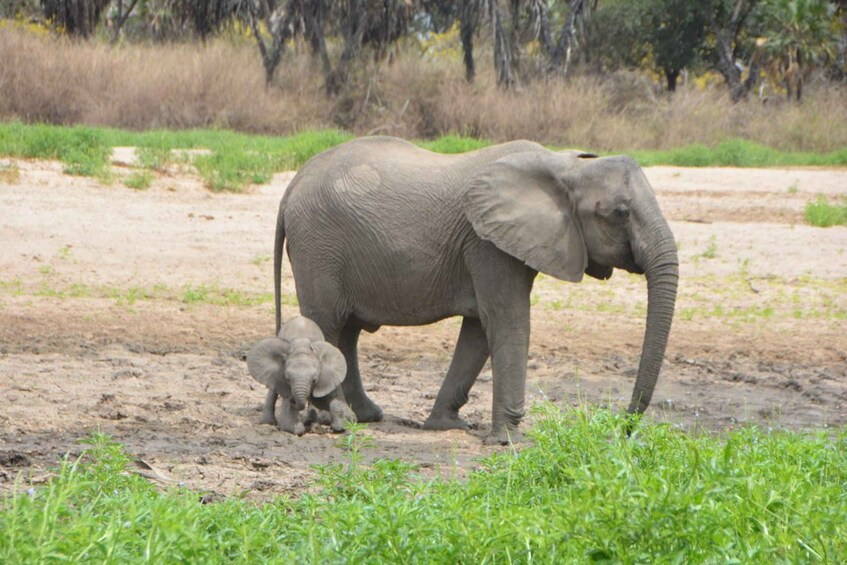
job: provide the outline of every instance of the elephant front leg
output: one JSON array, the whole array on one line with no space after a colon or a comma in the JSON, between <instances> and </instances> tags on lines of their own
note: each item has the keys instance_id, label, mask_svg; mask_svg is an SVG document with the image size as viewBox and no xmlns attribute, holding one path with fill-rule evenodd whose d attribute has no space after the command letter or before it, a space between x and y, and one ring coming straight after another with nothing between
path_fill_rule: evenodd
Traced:
<instances>
[{"instance_id":1,"label":"elephant front leg","mask_svg":"<svg viewBox=\"0 0 847 565\"><path fill-rule=\"evenodd\" d=\"M275 415L275 409L278 396L274 390L269 390L263 405L262 414L260 421L261 424L267 424L274 425L277 423Z\"/></svg>"},{"instance_id":2,"label":"elephant front leg","mask_svg":"<svg viewBox=\"0 0 847 565\"><path fill-rule=\"evenodd\" d=\"M342 400L336 396L331 395L327 397L313 398L312 403L319 409L318 416L320 423L324 423L329 425L333 432L338 433L344 431L347 423L357 421L356 416L349 406ZM328 416L328 421L321 420L323 416Z\"/></svg>"},{"instance_id":3,"label":"elephant front leg","mask_svg":"<svg viewBox=\"0 0 847 565\"><path fill-rule=\"evenodd\" d=\"M490 444L497 443L504 445L522 440L518 427L525 413L525 394L527 363L530 335L530 302L531 278L530 284L522 288L516 284L508 295L510 301L500 296L498 300L486 302L482 314L482 321L488 341L491 358L493 398L491 431L485 442Z\"/></svg>"},{"instance_id":4,"label":"elephant front leg","mask_svg":"<svg viewBox=\"0 0 847 565\"><path fill-rule=\"evenodd\" d=\"M490 435L485 439L485 443L507 445L511 442L519 442L523 437L517 429L525 413L525 392L527 361L529 342L529 325L527 321L526 326L515 326L499 328L491 332L490 343L492 354L492 372L493 390L492 421Z\"/></svg>"},{"instance_id":5,"label":"elephant front leg","mask_svg":"<svg viewBox=\"0 0 847 565\"><path fill-rule=\"evenodd\" d=\"M336 397L330 403L330 408L329 412L331 416L330 428L335 432L339 433L343 431L348 423L356 423L356 416L346 403Z\"/></svg>"},{"instance_id":6,"label":"elephant front leg","mask_svg":"<svg viewBox=\"0 0 847 565\"><path fill-rule=\"evenodd\" d=\"M489 354L488 342L479 319L464 317L455 351L449 368L429 416L424 424L424 428L432 430L459 429L468 429L467 423L459 417L458 410L467 403L470 391L487 359Z\"/></svg>"},{"instance_id":7,"label":"elephant front leg","mask_svg":"<svg viewBox=\"0 0 847 565\"><path fill-rule=\"evenodd\" d=\"M297 409L291 399L283 397L283 404L281 414L278 423L279 429L298 436L302 436L306 430L301 415L301 411Z\"/></svg>"}]
</instances>

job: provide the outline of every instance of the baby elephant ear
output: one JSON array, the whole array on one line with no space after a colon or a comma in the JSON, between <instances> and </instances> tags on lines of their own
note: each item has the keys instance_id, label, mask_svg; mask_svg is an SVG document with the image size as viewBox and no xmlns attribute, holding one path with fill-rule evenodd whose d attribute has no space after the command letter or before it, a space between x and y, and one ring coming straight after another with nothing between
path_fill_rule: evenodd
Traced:
<instances>
[{"instance_id":1,"label":"baby elephant ear","mask_svg":"<svg viewBox=\"0 0 847 565\"><path fill-rule=\"evenodd\" d=\"M311 344L313 350L317 355L321 364L321 372L311 394L316 397L322 397L328 395L338 387L345 378L347 369L346 361L343 354L336 348L327 342L319 341Z\"/></svg>"},{"instance_id":2,"label":"baby elephant ear","mask_svg":"<svg viewBox=\"0 0 847 565\"><path fill-rule=\"evenodd\" d=\"M263 339L255 344L247 354L248 371L255 379L274 391L281 381L285 381L284 373L285 367L285 361L290 349L289 343L276 337Z\"/></svg>"}]
</instances>

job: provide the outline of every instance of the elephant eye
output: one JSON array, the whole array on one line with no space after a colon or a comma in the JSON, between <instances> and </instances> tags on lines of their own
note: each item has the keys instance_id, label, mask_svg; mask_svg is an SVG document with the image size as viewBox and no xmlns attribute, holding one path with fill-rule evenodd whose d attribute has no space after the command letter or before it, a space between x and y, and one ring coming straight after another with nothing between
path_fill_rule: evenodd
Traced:
<instances>
[{"instance_id":1,"label":"elephant eye","mask_svg":"<svg viewBox=\"0 0 847 565\"><path fill-rule=\"evenodd\" d=\"M615 217L621 220L625 220L629 218L630 212L629 208L625 204L620 204L614 209L613 214Z\"/></svg>"}]
</instances>

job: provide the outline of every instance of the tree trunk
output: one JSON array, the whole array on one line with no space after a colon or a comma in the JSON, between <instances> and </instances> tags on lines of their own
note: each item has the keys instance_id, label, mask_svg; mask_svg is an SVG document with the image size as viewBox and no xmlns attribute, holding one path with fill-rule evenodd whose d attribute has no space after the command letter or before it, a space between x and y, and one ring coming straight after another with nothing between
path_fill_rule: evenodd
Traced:
<instances>
[{"instance_id":1,"label":"tree trunk","mask_svg":"<svg viewBox=\"0 0 847 565\"><path fill-rule=\"evenodd\" d=\"M473 41L479 15L478 0L461 0L459 8L460 31L463 53L463 57L466 73L466 81L473 82L475 75L475 63L473 53Z\"/></svg>"},{"instance_id":2,"label":"tree trunk","mask_svg":"<svg viewBox=\"0 0 847 565\"><path fill-rule=\"evenodd\" d=\"M670 69L666 68L664 71L667 83L667 88L669 92L676 92L677 81L681 70L675 69Z\"/></svg>"},{"instance_id":3,"label":"tree trunk","mask_svg":"<svg viewBox=\"0 0 847 565\"><path fill-rule=\"evenodd\" d=\"M575 33L577 18L582 16L584 8L584 0L570 0L568 14L563 25L557 44L551 52L548 68L548 72L566 75L576 48Z\"/></svg>"},{"instance_id":4,"label":"tree trunk","mask_svg":"<svg viewBox=\"0 0 847 565\"><path fill-rule=\"evenodd\" d=\"M348 10L343 16L342 28L344 39L344 48L336 71L331 74L331 79L327 85L327 89L330 94L338 94L347 82L351 62L359 57L363 38L368 16L364 0L348 0L347 4Z\"/></svg>"},{"instance_id":5,"label":"tree trunk","mask_svg":"<svg viewBox=\"0 0 847 565\"><path fill-rule=\"evenodd\" d=\"M717 22L713 7L709 6L704 10L710 27L715 36L718 60L716 64L717 69L724 78L729 88L732 101L737 102L745 98L751 90L755 88L760 70L761 51L756 50L750 61L747 78L742 81L742 71L736 63L735 50L733 45L737 43L740 32L758 0L736 0L733 11L728 21L721 23Z\"/></svg>"},{"instance_id":6,"label":"tree trunk","mask_svg":"<svg viewBox=\"0 0 847 565\"><path fill-rule=\"evenodd\" d=\"M494 61L498 86L507 89L511 87L514 83L514 77L512 67L511 48L506 34L502 24L502 14L497 0L490 0L489 4L494 45Z\"/></svg>"},{"instance_id":7,"label":"tree trunk","mask_svg":"<svg viewBox=\"0 0 847 565\"><path fill-rule=\"evenodd\" d=\"M270 86L276 69L280 62L285 43L290 36L290 23L293 16L294 6L293 0L284 7L280 5L272 12L266 1L263 0L261 13L258 9L258 2L251 2L249 6L249 13L251 29L261 55L265 72L266 86ZM265 24L271 36L271 41L269 46L262 36L257 22L261 15L265 15Z\"/></svg>"},{"instance_id":8,"label":"tree trunk","mask_svg":"<svg viewBox=\"0 0 847 565\"><path fill-rule=\"evenodd\" d=\"M304 16L306 31L310 43L312 47L313 56L319 57L324 78L327 94L331 94L329 87L333 72L326 45L324 30L326 18L326 7L323 0L300 0L301 9Z\"/></svg>"},{"instance_id":9,"label":"tree trunk","mask_svg":"<svg viewBox=\"0 0 847 565\"><path fill-rule=\"evenodd\" d=\"M123 0L118 1L118 9L117 16L113 23L114 28L112 32L112 36L110 40L110 44L114 45L117 41L119 39L122 28L138 2L138 0L133 0L124 12L123 7Z\"/></svg>"}]
</instances>

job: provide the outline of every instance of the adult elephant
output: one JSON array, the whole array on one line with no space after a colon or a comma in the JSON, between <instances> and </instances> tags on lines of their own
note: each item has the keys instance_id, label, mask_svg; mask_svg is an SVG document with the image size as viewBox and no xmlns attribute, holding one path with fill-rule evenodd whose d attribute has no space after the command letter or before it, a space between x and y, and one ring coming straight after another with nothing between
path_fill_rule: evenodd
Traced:
<instances>
[{"instance_id":1,"label":"adult elephant","mask_svg":"<svg viewBox=\"0 0 847 565\"><path fill-rule=\"evenodd\" d=\"M517 141L459 155L436 154L391 137L368 137L348 142L312 158L295 176L281 202L277 221L274 262L277 329L281 323L280 298L281 260L286 236L301 313L319 325L327 341L343 351L348 366L341 390L360 422L381 421L383 411L364 393L357 358L357 342L361 330L375 331L382 325L424 325L458 314L463 321L452 362L424 427L431 429L466 428L458 413L490 354L493 374L491 440L507 443L524 415L526 367L530 334L530 292L538 271L566 281L579 282L585 273L600 279L610 278L613 267L646 274L648 282L648 314L640 364L629 411L640 414L648 406L660 371L674 310L678 276L676 244L647 180L635 161L626 157L601 158L576 152L553 152L533 142Z\"/></svg>"}]
</instances>

